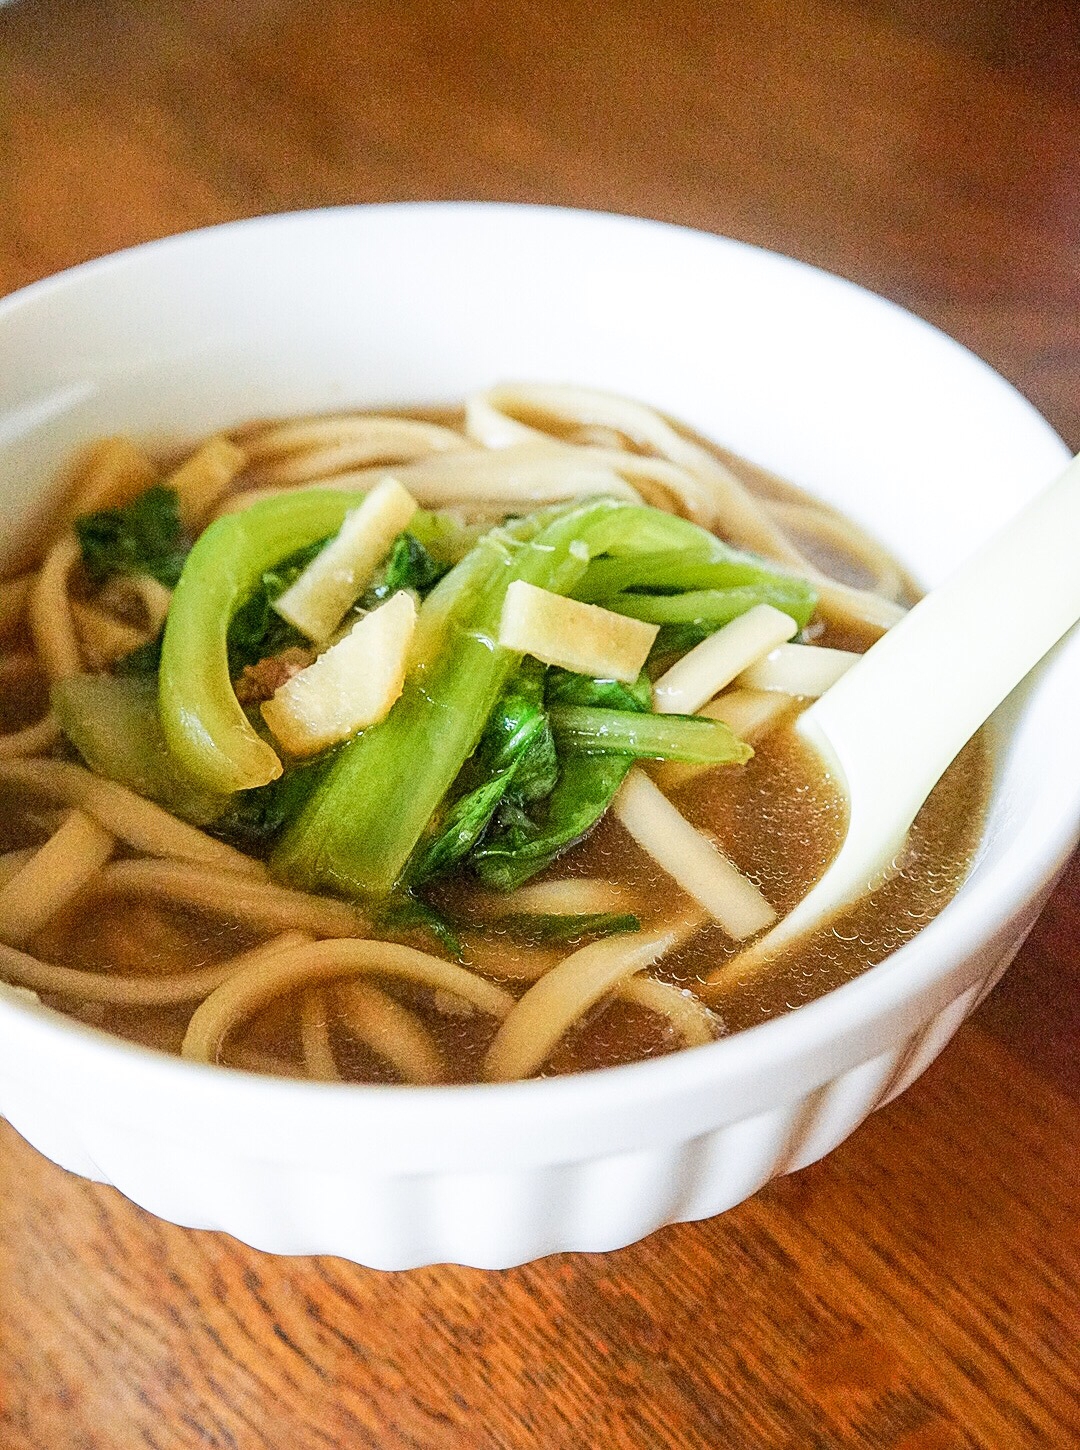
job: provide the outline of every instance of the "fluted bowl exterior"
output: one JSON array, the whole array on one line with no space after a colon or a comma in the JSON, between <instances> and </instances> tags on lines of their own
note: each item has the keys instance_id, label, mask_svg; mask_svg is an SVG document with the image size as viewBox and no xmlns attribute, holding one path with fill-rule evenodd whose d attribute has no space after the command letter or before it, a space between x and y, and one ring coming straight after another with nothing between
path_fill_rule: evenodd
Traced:
<instances>
[{"instance_id":1,"label":"fluted bowl exterior","mask_svg":"<svg viewBox=\"0 0 1080 1450\"><path fill-rule=\"evenodd\" d=\"M175 238L79 268L0 302L0 512L9 562L15 560L52 502L54 473L75 445L122 429L172 443L248 418L361 406L449 401L505 377L568 380L623 392L650 402L819 493L878 534L925 585L932 585L1060 470L1066 451L1037 413L980 361L915 318L836 278L734 242L632 219L528 207L436 205L344 209L269 218ZM421 1088L299 1083L189 1064L106 1037L0 988L0 1113L45 1155L179 1224L222 1229L271 1252L335 1254L386 1269L448 1260L498 1268L559 1250L609 1250L669 1222L707 1217L740 1202L772 1177L816 1161L921 1074L1001 974L1030 929L1077 834L1080 766L1059 723L1080 706L1080 642L1067 639L997 714L994 796L977 863L959 895L931 925L885 962L817 1002L713 1045L626 1067L522 1084Z\"/></svg>"}]
</instances>

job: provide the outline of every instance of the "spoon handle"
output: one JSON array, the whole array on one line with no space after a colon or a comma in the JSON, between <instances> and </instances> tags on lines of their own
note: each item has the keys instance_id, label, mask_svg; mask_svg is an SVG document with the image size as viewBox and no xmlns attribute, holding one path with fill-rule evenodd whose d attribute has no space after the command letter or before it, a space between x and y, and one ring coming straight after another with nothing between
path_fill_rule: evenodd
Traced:
<instances>
[{"instance_id":1,"label":"spoon handle","mask_svg":"<svg viewBox=\"0 0 1080 1450\"><path fill-rule=\"evenodd\" d=\"M1056 642L1080 619L1080 457L1046 490L941 585L928 594L798 720L799 732L821 757L849 798L849 825L841 850L818 882L794 910L715 975L725 986L752 975L780 946L826 921L886 876L917 812L958 751Z\"/></svg>"}]
</instances>

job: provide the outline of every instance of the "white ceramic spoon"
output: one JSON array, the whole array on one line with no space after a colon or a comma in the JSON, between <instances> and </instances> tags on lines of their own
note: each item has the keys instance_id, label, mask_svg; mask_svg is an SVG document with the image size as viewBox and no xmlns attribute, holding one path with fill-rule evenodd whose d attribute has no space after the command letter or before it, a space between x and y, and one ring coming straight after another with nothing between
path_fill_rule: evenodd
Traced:
<instances>
[{"instance_id":1,"label":"white ceramic spoon","mask_svg":"<svg viewBox=\"0 0 1080 1450\"><path fill-rule=\"evenodd\" d=\"M849 825L842 847L820 880L788 915L715 973L709 982L721 988L749 979L783 946L820 926L887 876L917 811L956 754L1018 683L1080 617L1080 456L1062 476L940 586L926 596L798 719L797 730L822 758L849 798Z\"/></svg>"}]
</instances>

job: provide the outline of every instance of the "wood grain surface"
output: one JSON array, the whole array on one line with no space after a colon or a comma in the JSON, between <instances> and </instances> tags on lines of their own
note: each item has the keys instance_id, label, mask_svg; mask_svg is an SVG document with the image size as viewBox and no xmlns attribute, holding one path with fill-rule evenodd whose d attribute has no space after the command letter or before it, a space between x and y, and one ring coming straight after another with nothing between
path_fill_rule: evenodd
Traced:
<instances>
[{"instance_id":1,"label":"wood grain surface","mask_svg":"<svg viewBox=\"0 0 1080 1450\"><path fill-rule=\"evenodd\" d=\"M785 1450L1067 1447L1080 1444L1078 1149L1080 1138L1080 864L1074 862L1011 973L922 1081L826 1159L712 1223L672 1228L615 1255L558 1257L502 1274L445 1267L383 1275L333 1260L271 1259L224 1237L162 1225L109 1190L68 1177L0 1127L0 1447L5 1450L369 1447L780 1447ZM344 0L25 0L0 10L0 292L115 247L233 217L327 203L448 197L532 200L644 213L752 240L840 272L911 307L990 359L1080 447L1080 12L1071 0L719 0L521 0L348 3Z\"/></svg>"}]
</instances>

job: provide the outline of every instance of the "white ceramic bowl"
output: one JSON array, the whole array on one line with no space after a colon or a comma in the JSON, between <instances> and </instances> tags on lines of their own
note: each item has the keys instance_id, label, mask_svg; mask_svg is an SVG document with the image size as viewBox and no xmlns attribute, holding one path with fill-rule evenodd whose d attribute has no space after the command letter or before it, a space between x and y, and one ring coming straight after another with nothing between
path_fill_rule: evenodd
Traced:
<instances>
[{"instance_id":1,"label":"white ceramic bowl","mask_svg":"<svg viewBox=\"0 0 1080 1450\"><path fill-rule=\"evenodd\" d=\"M0 303L0 510L11 557L48 503L49 479L74 446L100 433L128 429L153 440L192 436L252 416L456 398L501 378L575 380L651 402L817 492L875 530L928 586L1060 470L1066 450L1027 403L977 359L920 321L835 277L730 241L631 219L521 207L441 205L358 208L257 220L164 241L84 266ZM1074 839L1080 810L1080 765L1065 721L1080 711L1080 638L1071 638L1003 708L996 791L981 857L959 896L916 940L853 983L802 1009L717 1044L638 1065L551 1081L438 1089L300 1084L193 1065L123 1044L0 992L0 1112L45 1155L180 1224L223 1229L269 1251L332 1253L386 1269L449 1260L496 1268L562 1249L614 1249L668 1222L713 1216L775 1176L816 1160L922 1072L1001 973L1032 924Z\"/></svg>"}]
</instances>

